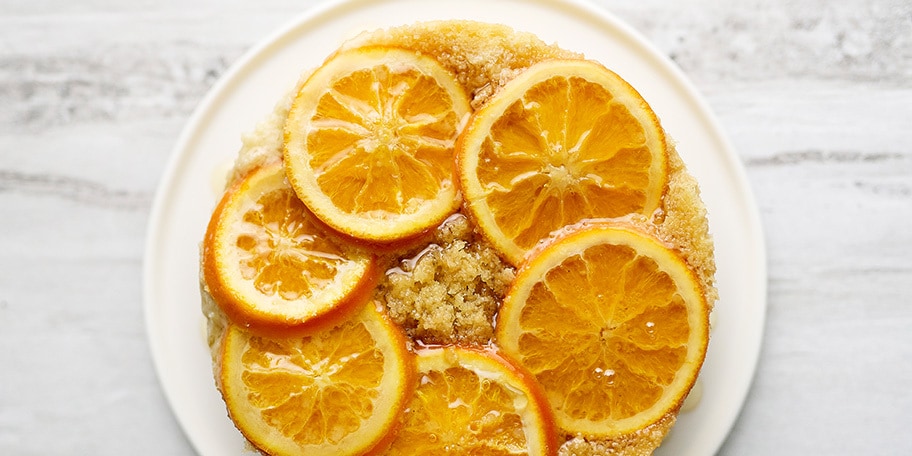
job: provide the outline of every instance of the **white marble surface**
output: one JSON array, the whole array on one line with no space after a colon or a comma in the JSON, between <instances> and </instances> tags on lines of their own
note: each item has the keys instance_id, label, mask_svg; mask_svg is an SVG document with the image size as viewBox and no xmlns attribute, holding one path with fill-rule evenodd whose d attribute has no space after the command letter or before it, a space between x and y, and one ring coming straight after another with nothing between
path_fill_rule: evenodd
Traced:
<instances>
[{"instance_id":1,"label":"white marble surface","mask_svg":"<svg viewBox=\"0 0 912 456\"><path fill-rule=\"evenodd\" d=\"M746 166L766 232L769 260L769 304L766 334L753 389L720 455L912 455L912 314L912 4L907 0L713 1L601 0L597 2L634 26L677 63L709 101ZM151 363L142 316L141 277L144 238L152 197L177 137L193 108L227 67L247 49L315 2L295 0L238 1L194 0L3 0L0 4L0 367L0 455L137 454L193 455L193 451L166 405Z\"/></svg>"}]
</instances>

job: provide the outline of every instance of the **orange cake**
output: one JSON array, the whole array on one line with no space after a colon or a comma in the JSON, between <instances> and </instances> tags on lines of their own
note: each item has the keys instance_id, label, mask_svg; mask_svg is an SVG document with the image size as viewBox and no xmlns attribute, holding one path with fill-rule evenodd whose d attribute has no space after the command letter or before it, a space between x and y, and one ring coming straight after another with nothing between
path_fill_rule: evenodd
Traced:
<instances>
[{"instance_id":1,"label":"orange cake","mask_svg":"<svg viewBox=\"0 0 912 456\"><path fill-rule=\"evenodd\" d=\"M649 455L662 443L697 378L709 340L709 314L715 299L713 246L699 189L646 100L627 82L601 63L501 25L445 20L364 33L345 43L320 66L307 71L268 117L247 135L201 246L201 289L216 382L233 422L255 450L271 455L476 454Z\"/></svg>"}]
</instances>

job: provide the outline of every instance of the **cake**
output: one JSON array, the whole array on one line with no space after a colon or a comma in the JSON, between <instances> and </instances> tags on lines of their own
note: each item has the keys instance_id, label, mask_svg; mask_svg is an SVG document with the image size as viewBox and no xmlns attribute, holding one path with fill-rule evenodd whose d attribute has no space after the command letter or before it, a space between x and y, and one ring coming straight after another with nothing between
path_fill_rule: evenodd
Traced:
<instances>
[{"instance_id":1,"label":"cake","mask_svg":"<svg viewBox=\"0 0 912 456\"><path fill-rule=\"evenodd\" d=\"M314 229L326 235L339 257L354 258L351 264L366 265L361 279L344 280L359 298L347 300L288 325L289 331L270 331L276 327L238 317L214 282L219 266L206 258L219 228L215 215L203 246L201 282L202 305L217 385L229 404L229 414L257 451L284 455L288 446L263 445L263 431L246 429L226 390L226 340L248 330L257 338L309 338L359 316L359 306L373 307L405 337L406 357L447 346L502 353L506 365L516 364L520 382L531 382L542 403L553 403L555 392L537 384L546 382L525 363L521 354L505 352L498 342L510 325L497 319L505 300L511 300L517 280L534 281L532 260L558 255L550 245L583 242L577 232L601 229L612 235L643 237L687 266L682 281L691 280L699 295L700 331L708 331L708 313L715 300L713 245L699 189L669 138L662 137L662 179L655 204L645 202L646 210L574 221L515 253L498 241L504 233L493 235L476 208L463 199L471 193L464 169L455 171L460 177L454 207L430 218L431 226L382 239L364 239L364 235L351 235L328 214L324 220L319 204L303 196L292 204L313 217ZM531 34L515 31L506 26L464 21L440 21L414 24L363 33L346 42L326 61L359 52L371 52L385 59L402 51L433 60L450 75L465 95L471 120L464 115L456 121L460 159L455 166L466 166L469 130L477 127L479 114L512 89L511 82L544 63L585 61L583 55L546 44ZM296 145L294 119L309 109L299 101L320 74L318 69L305 72L300 80L255 129L242 137L242 146L226 185L226 195L248 184L250 176L270 167L288 175L285 184L299 194L313 191L289 167L300 167ZM622 432L580 431L565 425L572 410L558 411L556 420L548 410L543 429L554 434L546 440L544 453L622 455L651 454L669 431L679 410L682 397L645 425ZM394 417L361 452L383 453L402 431L402 419ZM694 376L705 353L705 345L693 351ZM403 383L398 388L411 392L423 376ZM396 412L399 416L409 410L406 396ZM694 383L691 377L681 387L684 396ZM308 433L300 428L290 442ZM300 293L286 292L286 299L296 299ZM227 195L216 214L229 204ZM336 442L345 442L345 436L335 436ZM272 288L266 293L282 293Z\"/></svg>"}]
</instances>

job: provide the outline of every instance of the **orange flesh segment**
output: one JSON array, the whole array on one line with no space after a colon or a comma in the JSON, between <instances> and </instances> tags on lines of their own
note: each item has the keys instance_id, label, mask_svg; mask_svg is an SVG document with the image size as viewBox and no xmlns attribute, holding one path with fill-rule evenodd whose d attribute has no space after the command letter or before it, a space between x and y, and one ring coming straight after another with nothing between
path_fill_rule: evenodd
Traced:
<instances>
[{"instance_id":1,"label":"orange flesh segment","mask_svg":"<svg viewBox=\"0 0 912 456\"><path fill-rule=\"evenodd\" d=\"M503 454L517 454L526 445L520 417L515 412L510 395L503 386L482 382L478 375L466 368L454 367L442 372L430 372L422 378L417 392L422 402L422 408L407 413L404 429L400 431L398 439L415 454L431 454L436 451L452 450L458 448L463 451L478 450L485 447L487 442L507 450ZM437 414L446 413L442 421ZM489 452L497 451L494 447Z\"/></svg>"},{"instance_id":2,"label":"orange flesh segment","mask_svg":"<svg viewBox=\"0 0 912 456\"><path fill-rule=\"evenodd\" d=\"M278 293L283 299L290 300L312 296L332 283L340 267L348 261L338 247L323 237L315 234L317 230L306 214L306 208L289 187L267 193L258 199L255 207L245 213L243 217L248 234L239 235L235 244L242 253L238 263L244 279L253 281L257 289L267 297Z\"/></svg>"},{"instance_id":3,"label":"orange flesh segment","mask_svg":"<svg viewBox=\"0 0 912 456\"><path fill-rule=\"evenodd\" d=\"M653 260L636 256L631 248L620 246L594 246L579 256L571 257L547 274L541 286L534 287L527 303L520 315L520 325L529 330L519 340L520 351L526 354L526 365L538 374L538 378L547 390L563 398L560 408L575 418L599 421L607 419L618 420L630 417L654 405L683 363L689 332L686 312L668 276L658 271ZM537 358L541 346L548 346L541 355L550 356L556 351L571 354L560 365ZM582 292L570 285L587 283L592 287ZM587 373L586 382L573 381L580 373ZM595 403L610 404L607 408L591 406ZM630 282L625 279L628 273L636 278Z\"/></svg>"},{"instance_id":4,"label":"orange flesh segment","mask_svg":"<svg viewBox=\"0 0 912 456\"><path fill-rule=\"evenodd\" d=\"M253 171L228 191L214 212L207 231L203 251L203 271L210 294L231 321L259 334L284 335L303 332L313 327L330 324L348 316L358 304L363 303L375 280L373 256L365 252L340 246L320 227L286 181L281 163L273 163Z\"/></svg>"},{"instance_id":5,"label":"orange flesh segment","mask_svg":"<svg viewBox=\"0 0 912 456\"><path fill-rule=\"evenodd\" d=\"M384 218L410 212L409 201L433 199L441 190L441 183L452 178L452 145L442 138L455 138L458 122L447 94L432 78L412 69L402 72L392 72L388 66L382 65L358 71L337 81L319 101L313 121L314 128L307 137L313 153L310 162L320 187L342 211L350 213L366 213L379 212ZM390 182L390 176L400 182Z\"/></svg>"},{"instance_id":6,"label":"orange flesh segment","mask_svg":"<svg viewBox=\"0 0 912 456\"><path fill-rule=\"evenodd\" d=\"M557 61L542 62L530 68L509 83L473 116L459 146L460 173L469 211L474 215L481 229L514 265L518 265L528 251L557 230L587 219L614 218L635 214L650 215L659 205L666 181L667 163L664 134L655 115L634 89L612 72L592 61Z\"/></svg>"},{"instance_id":7,"label":"orange flesh segment","mask_svg":"<svg viewBox=\"0 0 912 456\"><path fill-rule=\"evenodd\" d=\"M579 221L585 218L616 217L639 211L645 206L645 190L649 183L649 168L642 166L653 158L646 146L642 127L623 105L611 102L611 96L599 85L577 78L554 77L529 89L520 101L514 102L493 126L489 137L482 146L481 161L497 166L479 167L478 174L482 185L489 193L490 204L497 222L508 236L527 249L556 229Z\"/></svg>"},{"instance_id":8,"label":"orange flesh segment","mask_svg":"<svg viewBox=\"0 0 912 456\"><path fill-rule=\"evenodd\" d=\"M452 346L419 350L418 361L420 377L415 395L402 418L402 427L387 454L394 455L474 454L499 455L553 454L555 449L553 426L547 407L531 379L522 380L497 358L482 351Z\"/></svg>"},{"instance_id":9,"label":"orange flesh segment","mask_svg":"<svg viewBox=\"0 0 912 456\"><path fill-rule=\"evenodd\" d=\"M336 327L306 336L291 338L266 338L248 334L232 324L226 332L221 378L222 388L230 414L244 435L259 448L276 455L293 454L360 454L386 444L411 387L414 369L401 332L370 304L354 318Z\"/></svg>"},{"instance_id":10,"label":"orange flesh segment","mask_svg":"<svg viewBox=\"0 0 912 456\"><path fill-rule=\"evenodd\" d=\"M252 392L248 397L253 406L262 410L263 418L271 425L280 429L283 434L301 445L316 445L325 442L337 444L346 436L358 430L362 421L366 420L373 412L372 405L379 393L377 389L383 375L383 353L371 346L370 335L363 325L346 324L335 330L336 334L326 339L310 337L303 338L299 344L288 345L257 337L251 339L242 359L245 369L242 377L246 388Z\"/></svg>"},{"instance_id":11,"label":"orange flesh segment","mask_svg":"<svg viewBox=\"0 0 912 456\"><path fill-rule=\"evenodd\" d=\"M615 438L652 424L678 407L695 380L704 355L708 337L708 310L698 281L679 256L648 235L625 225L600 222L575 228L534 254L519 273L498 316L496 342L533 374L545 390L559 424L566 432L597 437Z\"/></svg>"},{"instance_id":12,"label":"orange flesh segment","mask_svg":"<svg viewBox=\"0 0 912 456\"><path fill-rule=\"evenodd\" d=\"M454 158L455 143L470 109L467 96L452 74L431 57L400 49L377 46L346 51L333 56L304 83L295 98L285 124L285 160L290 180L297 194L324 223L351 237L377 243L389 243L417 236L439 223L458 208Z\"/></svg>"}]
</instances>

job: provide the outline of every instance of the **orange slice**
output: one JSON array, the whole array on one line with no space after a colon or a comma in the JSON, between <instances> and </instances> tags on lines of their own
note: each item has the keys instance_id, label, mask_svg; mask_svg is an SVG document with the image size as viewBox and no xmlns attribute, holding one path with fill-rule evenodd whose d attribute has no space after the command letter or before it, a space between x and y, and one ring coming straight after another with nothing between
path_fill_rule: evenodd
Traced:
<instances>
[{"instance_id":1,"label":"orange slice","mask_svg":"<svg viewBox=\"0 0 912 456\"><path fill-rule=\"evenodd\" d=\"M489 351L452 346L421 349L418 353L417 362L419 379L415 394L402 417L402 427L386 454L393 455L483 454L488 455L556 455L557 446L551 413L538 386L530 376L502 357Z\"/></svg>"},{"instance_id":2,"label":"orange slice","mask_svg":"<svg viewBox=\"0 0 912 456\"><path fill-rule=\"evenodd\" d=\"M708 339L708 308L700 283L679 254L653 237L627 225L599 222L578 227L534 254L520 270L498 314L495 338L500 347L531 372L543 387L555 414L557 423L565 432L596 438L617 438L657 422L668 413L678 410L695 381L705 355Z\"/></svg>"},{"instance_id":3,"label":"orange slice","mask_svg":"<svg viewBox=\"0 0 912 456\"><path fill-rule=\"evenodd\" d=\"M350 315L369 295L377 276L372 255L336 243L315 225L313 217L288 184L280 162L253 171L226 193L212 215L203 244L202 271L210 294L233 323L262 334L281 335L333 324Z\"/></svg>"},{"instance_id":4,"label":"orange slice","mask_svg":"<svg viewBox=\"0 0 912 456\"><path fill-rule=\"evenodd\" d=\"M635 89L614 73L597 63L583 60L549 60L532 66L508 83L473 115L458 145L458 169L467 208L485 235L514 265L518 265L527 252L554 230L589 218L613 218L635 213L650 214L659 207L667 179L666 139L656 115Z\"/></svg>"},{"instance_id":5,"label":"orange slice","mask_svg":"<svg viewBox=\"0 0 912 456\"><path fill-rule=\"evenodd\" d=\"M414 383L414 361L406 346L406 340L402 332L373 305L367 305L356 317L339 326L301 338L273 339L254 336L233 325L228 327L224 340L219 381L230 416L244 436L259 449L273 456L292 455L357 455L385 448Z\"/></svg>"},{"instance_id":6,"label":"orange slice","mask_svg":"<svg viewBox=\"0 0 912 456\"><path fill-rule=\"evenodd\" d=\"M285 157L291 182L300 197L320 219L336 230L357 238L384 243L417 235L435 226L458 208L460 201L456 184L453 155L456 139L470 110L467 96L452 74L431 57L392 47L366 47L336 54L308 78L295 97L285 125Z\"/></svg>"}]
</instances>

